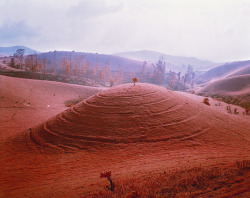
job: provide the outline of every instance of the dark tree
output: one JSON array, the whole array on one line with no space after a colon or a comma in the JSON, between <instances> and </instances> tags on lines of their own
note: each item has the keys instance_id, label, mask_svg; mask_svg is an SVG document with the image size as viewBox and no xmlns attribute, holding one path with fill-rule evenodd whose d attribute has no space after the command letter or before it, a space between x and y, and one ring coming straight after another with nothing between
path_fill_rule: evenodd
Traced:
<instances>
[{"instance_id":1,"label":"dark tree","mask_svg":"<svg viewBox=\"0 0 250 198\"><path fill-rule=\"evenodd\" d=\"M163 57L161 57L156 64L155 66L153 63L153 73L151 81L152 79L152 83L158 84L162 84L163 83L165 79L166 65L164 60Z\"/></svg>"},{"instance_id":2,"label":"dark tree","mask_svg":"<svg viewBox=\"0 0 250 198\"><path fill-rule=\"evenodd\" d=\"M14 68L16 67L14 58L11 58L11 61L10 66Z\"/></svg>"},{"instance_id":3,"label":"dark tree","mask_svg":"<svg viewBox=\"0 0 250 198\"><path fill-rule=\"evenodd\" d=\"M17 53L14 53L14 57L18 58L21 69L22 71L23 60L25 49L19 49L15 52Z\"/></svg>"}]
</instances>

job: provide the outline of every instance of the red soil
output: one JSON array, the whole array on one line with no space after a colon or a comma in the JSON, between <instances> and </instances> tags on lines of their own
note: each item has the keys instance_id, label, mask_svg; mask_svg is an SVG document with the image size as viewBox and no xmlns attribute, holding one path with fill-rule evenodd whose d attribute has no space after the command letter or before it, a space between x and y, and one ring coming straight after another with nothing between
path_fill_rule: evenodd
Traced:
<instances>
[{"instance_id":1,"label":"red soil","mask_svg":"<svg viewBox=\"0 0 250 198\"><path fill-rule=\"evenodd\" d=\"M27 79L15 78L3 76L0 75L0 124L1 122L0 129L1 131L0 136L0 140L21 131L45 121L51 117L67 109L64 104L65 100L74 99L80 96L86 98L94 94L103 89L104 88L99 88L89 87L77 85L72 85L64 83L44 81Z\"/></svg>"},{"instance_id":2,"label":"red soil","mask_svg":"<svg viewBox=\"0 0 250 198\"><path fill-rule=\"evenodd\" d=\"M171 170L175 168L201 166L210 166L220 163L230 164L238 160L249 158L250 124L249 119L233 116L217 111L214 106L208 106L194 100L179 93L169 91L164 88L148 84L126 84L103 91L85 100L63 112L62 101L68 97L61 98L60 93L72 92L73 86L61 88L57 83L51 84L44 90L37 87L46 82L32 81L35 90L40 91L33 95L43 97L39 100L31 100L31 104L37 105L37 110L39 104L47 105L48 101L54 100L51 104L56 109L49 115L60 113L51 119L23 132L17 132L20 130L13 130L11 135L6 124L2 129L3 133L1 150L0 193L3 197L77 197L97 190L107 182L98 178L103 170L111 170L116 180L140 176L164 170ZM13 89L15 96L23 96L24 92L18 93L18 88ZM36 121L28 124L30 128L40 121ZM9 96L7 89L4 93L4 97L14 98ZM29 122L29 118L25 118L22 123ZM46 97L40 95L42 90ZM4 79L4 83L9 80Z\"/></svg>"}]
</instances>

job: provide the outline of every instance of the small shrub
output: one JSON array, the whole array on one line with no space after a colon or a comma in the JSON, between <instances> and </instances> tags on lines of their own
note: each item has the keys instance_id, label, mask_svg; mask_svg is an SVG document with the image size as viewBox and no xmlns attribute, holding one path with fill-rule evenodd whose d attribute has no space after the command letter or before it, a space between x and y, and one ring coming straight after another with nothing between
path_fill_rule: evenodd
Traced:
<instances>
[{"instance_id":1,"label":"small shrub","mask_svg":"<svg viewBox=\"0 0 250 198\"><path fill-rule=\"evenodd\" d=\"M209 106L210 106L209 99L208 98L204 98L203 103Z\"/></svg>"},{"instance_id":2,"label":"small shrub","mask_svg":"<svg viewBox=\"0 0 250 198\"><path fill-rule=\"evenodd\" d=\"M100 177L103 178L107 178L108 179L110 183L110 186L111 187L107 186L106 187L113 192L115 187L114 183L111 178L111 171L105 171L101 173Z\"/></svg>"},{"instance_id":3,"label":"small shrub","mask_svg":"<svg viewBox=\"0 0 250 198\"><path fill-rule=\"evenodd\" d=\"M67 107L71 107L80 102L84 100L84 98L82 97L78 97L80 98L68 100L64 102L65 106Z\"/></svg>"}]
</instances>

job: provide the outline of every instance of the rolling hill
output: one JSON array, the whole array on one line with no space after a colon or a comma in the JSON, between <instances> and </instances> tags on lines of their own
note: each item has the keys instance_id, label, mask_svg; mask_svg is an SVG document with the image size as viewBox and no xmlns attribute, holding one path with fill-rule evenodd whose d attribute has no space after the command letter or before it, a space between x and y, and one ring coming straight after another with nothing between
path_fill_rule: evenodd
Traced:
<instances>
[{"instance_id":1,"label":"rolling hill","mask_svg":"<svg viewBox=\"0 0 250 198\"><path fill-rule=\"evenodd\" d=\"M73 62L77 57L79 62L80 57L85 62L83 63L90 62L92 66L94 66L98 63L101 67L109 64L112 71L116 71L119 72L121 68L125 72L141 72L141 71L143 63L144 62L131 59L121 57L113 55L100 54L94 53L75 52L63 51L53 51L55 52L51 52L43 53L38 55L41 59L43 58L47 58L48 62L48 69L50 69L54 66L55 70L60 71L63 69L60 65L62 60L62 58L66 58L70 61L70 55ZM56 56L56 61L57 63L55 64L55 58Z\"/></svg>"},{"instance_id":2,"label":"rolling hill","mask_svg":"<svg viewBox=\"0 0 250 198\"><path fill-rule=\"evenodd\" d=\"M250 74L245 74L247 75L242 75L225 78L215 81L202 88L199 92L199 93L203 93L211 95L221 95L219 94L226 95L235 95L250 94Z\"/></svg>"},{"instance_id":3,"label":"rolling hill","mask_svg":"<svg viewBox=\"0 0 250 198\"><path fill-rule=\"evenodd\" d=\"M196 83L201 84L206 83L228 77L229 76L236 76L237 74L236 72L240 72L238 74L244 74L249 70L248 67L250 64L250 60L245 60L247 61L238 61L230 63L227 63L213 68L204 73L196 78Z\"/></svg>"},{"instance_id":4,"label":"rolling hill","mask_svg":"<svg viewBox=\"0 0 250 198\"><path fill-rule=\"evenodd\" d=\"M200 89L197 93L200 94L212 96L216 96L222 98L226 101L230 103L236 104L244 107L249 110L250 106L250 74L246 74L244 75L239 75L231 77L224 78L210 83L204 87ZM237 100L231 99L233 98L237 98Z\"/></svg>"},{"instance_id":5,"label":"rolling hill","mask_svg":"<svg viewBox=\"0 0 250 198\"><path fill-rule=\"evenodd\" d=\"M183 142L191 143L190 139L197 144L215 144L219 145L224 143L233 144L236 140L244 142L248 139L246 135L240 136L236 135L239 130L242 130L242 135L246 132L244 127L241 129L232 125L230 131L224 132L228 125L224 116L220 115L215 116L213 111L207 109L204 104L198 104L177 93L172 93L163 88L150 84L142 83L135 86L131 84L122 85L100 92L93 96L42 124L26 132L25 139L26 143L31 147L35 146L39 149L62 150L86 150L107 147L114 147L121 144L142 143L169 142L173 142L177 145ZM214 129L214 123L217 122L217 116L221 116L220 128ZM211 121L209 123L203 119L205 117ZM248 80L250 83L250 75ZM231 137L234 137L233 142Z\"/></svg>"},{"instance_id":6,"label":"rolling hill","mask_svg":"<svg viewBox=\"0 0 250 198\"><path fill-rule=\"evenodd\" d=\"M229 77L231 77L243 75L250 74L250 65L247 66L242 68L241 68L238 70L237 70L233 73L228 76Z\"/></svg>"},{"instance_id":7,"label":"rolling hill","mask_svg":"<svg viewBox=\"0 0 250 198\"><path fill-rule=\"evenodd\" d=\"M25 54L23 55L35 54L39 53L39 52L30 48L23 46L12 46L10 47L0 47L0 53L10 56L14 56L12 55L19 49L25 49Z\"/></svg>"}]
</instances>

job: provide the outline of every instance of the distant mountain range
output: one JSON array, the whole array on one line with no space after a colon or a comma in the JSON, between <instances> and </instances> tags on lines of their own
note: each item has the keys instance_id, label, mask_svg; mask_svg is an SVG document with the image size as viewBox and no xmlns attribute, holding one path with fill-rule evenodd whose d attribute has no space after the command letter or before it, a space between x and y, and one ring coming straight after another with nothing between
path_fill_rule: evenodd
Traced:
<instances>
[{"instance_id":1,"label":"distant mountain range","mask_svg":"<svg viewBox=\"0 0 250 198\"><path fill-rule=\"evenodd\" d=\"M156 62L162 57L165 61L167 65L167 70L179 70L183 72L185 72L187 68L188 64L189 65L193 66L195 70L200 70L205 71L218 65L220 64L205 60L201 60L194 57L190 57L174 56L158 52L146 50L143 51L124 52L115 54L113 55L124 57L141 61L147 61L155 63Z\"/></svg>"},{"instance_id":2,"label":"distant mountain range","mask_svg":"<svg viewBox=\"0 0 250 198\"><path fill-rule=\"evenodd\" d=\"M41 53L37 51L27 47L23 46L12 46L10 47L0 47L0 57L3 56L1 57L6 56L13 56L14 53L19 49L25 49L25 54L23 55L36 54Z\"/></svg>"},{"instance_id":3,"label":"distant mountain range","mask_svg":"<svg viewBox=\"0 0 250 198\"><path fill-rule=\"evenodd\" d=\"M249 65L249 61L241 61L223 64L221 63L217 63L206 60L201 60L194 57L173 56L159 52L147 50L143 51L136 51L117 53L109 55L107 54L89 53L81 52L57 51L57 63L59 63L63 57L69 57L71 53L73 56L77 57L84 56L84 61L88 61L94 64L98 62L102 65L109 63L113 71L119 71L122 67L125 72L140 72L142 68L143 61L147 61L147 67L150 68L154 62L154 65L161 58L165 59L166 65L166 69L167 71L171 70L177 72L182 72L182 74L186 73L188 65L191 65L197 73L198 78L196 80L197 83L203 83L211 80L210 78L222 77L218 74L223 74L224 70L230 72L232 67L238 68ZM54 51L50 52L42 53L30 48L23 46L13 46L11 47L0 47L0 57L7 56L11 56L19 49L25 49L25 55L34 54L39 54L39 57L46 57L49 61L49 67L53 67L54 55ZM248 71L248 68L244 68L246 69L238 72L245 73L245 70ZM201 73L205 73L203 74L200 76Z\"/></svg>"}]
</instances>

